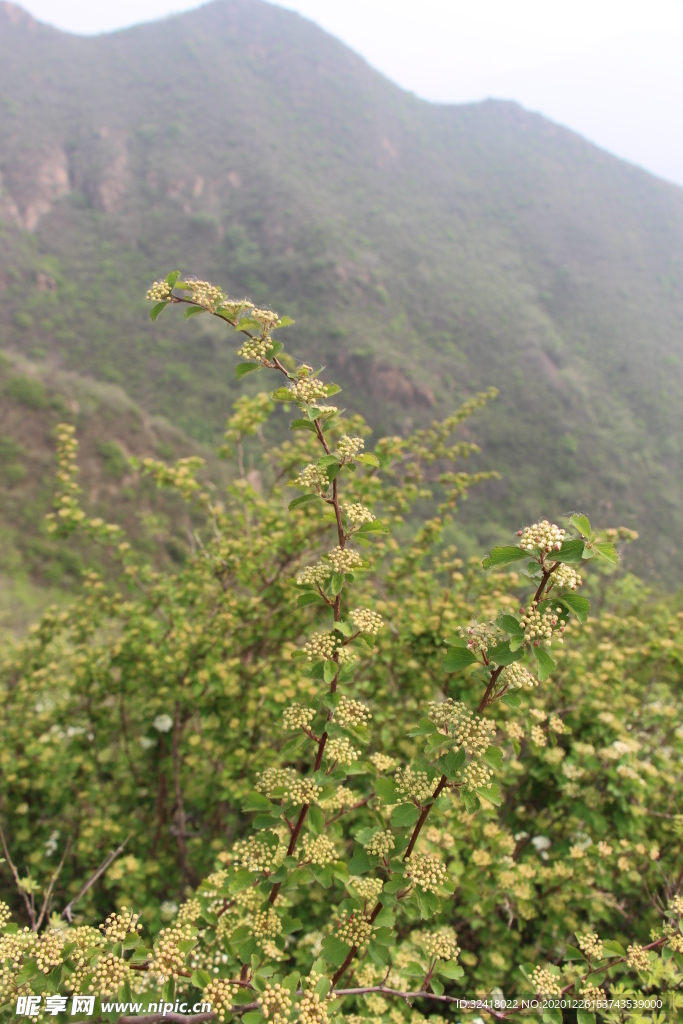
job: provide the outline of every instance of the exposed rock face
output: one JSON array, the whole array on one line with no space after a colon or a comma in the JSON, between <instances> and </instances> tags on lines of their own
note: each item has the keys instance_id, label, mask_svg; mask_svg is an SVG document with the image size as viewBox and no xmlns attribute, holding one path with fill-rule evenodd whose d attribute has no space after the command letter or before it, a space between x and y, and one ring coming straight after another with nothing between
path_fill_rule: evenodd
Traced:
<instances>
[{"instance_id":1,"label":"exposed rock face","mask_svg":"<svg viewBox=\"0 0 683 1024\"><path fill-rule=\"evenodd\" d=\"M367 356L339 353L334 361L335 366L346 378L355 389L378 401L392 403L404 408L409 406L430 407L435 403L433 392L429 388L418 385L411 381L399 368Z\"/></svg>"},{"instance_id":2,"label":"exposed rock face","mask_svg":"<svg viewBox=\"0 0 683 1024\"><path fill-rule=\"evenodd\" d=\"M13 220L28 231L33 231L42 217L49 212L56 201L70 190L68 162L64 149L59 146L52 146L44 150L25 153L5 169L5 191L0 190L0 216Z\"/></svg>"},{"instance_id":3,"label":"exposed rock face","mask_svg":"<svg viewBox=\"0 0 683 1024\"><path fill-rule=\"evenodd\" d=\"M100 128L90 136L82 140L72 154L72 175L75 187L85 195L90 205L106 213L114 212L120 205L126 191L129 175L128 157L125 133L105 126Z\"/></svg>"}]
</instances>

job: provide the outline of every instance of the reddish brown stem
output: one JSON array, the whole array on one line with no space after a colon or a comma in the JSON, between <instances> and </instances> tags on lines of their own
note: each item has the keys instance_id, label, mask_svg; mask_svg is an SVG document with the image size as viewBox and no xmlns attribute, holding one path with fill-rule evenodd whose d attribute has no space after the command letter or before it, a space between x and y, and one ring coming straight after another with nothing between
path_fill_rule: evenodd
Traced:
<instances>
[{"instance_id":1,"label":"reddish brown stem","mask_svg":"<svg viewBox=\"0 0 683 1024\"><path fill-rule=\"evenodd\" d=\"M487 688L477 709L477 713L480 714L489 702L489 698L502 671L503 666L499 666L494 670L492 670L489 682Z\"/></svg>"}]
</instances>

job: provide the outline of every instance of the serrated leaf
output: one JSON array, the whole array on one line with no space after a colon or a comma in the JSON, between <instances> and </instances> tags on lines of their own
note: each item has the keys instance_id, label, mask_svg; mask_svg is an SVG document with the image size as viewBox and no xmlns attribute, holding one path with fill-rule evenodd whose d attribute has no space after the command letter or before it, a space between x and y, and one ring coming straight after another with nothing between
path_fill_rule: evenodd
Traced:
<instances>
[{"instance_id":1,"label":"serrated leaf","mask_svg":"<svg viewBox=\"0 0 683 1024\"><path fill-rule=\"evenodd\" d=\"M547 1008L543 1010L543 1024L562 1024L563 1020L561 1009Z\"/></svg>"},{"instance_id":2,"label":"serrated leaf","mask_svg":"<svg viewBox=\"0 0 683 1024\"><path fill-rule=\"evenodd\" d=\"M258 320L248 317L244 317L239 320L235 327L235 331L248 331L252 330L257 331L260 335L262 328L262 326Z\"/></svg>"},{"instance_id":3,"label":"serrated leaf","mask_svg":"<svg viewBox=\"0 0 683 1024\"><path fill-rule=\"evenodd\" d=\"M22 967L14 979L16 986L19 987L32 980L39 972L39 968L37 962L30 958Z\"/></svg>"},{"instance_id":4,"label":"serrated leaf","mask_svg":"<svg viewBox=\"0 0 683 1024\"><path fill-rule=\"evenodd\" d=\"M468 666L477 663L477 658L469 648L463 647L451 647L443 661L442 666L443 671L450 673L462 670Z\"/></svg>"},{"instance_id":5,"label":"serrated leaf","mask_svg":"<svg viewBox=\"0 0 683 1024\"><path fill-rule=\"evenodd\" d=\"M523 559L528 558L528 552L523 551L521 548L512 546L499 546L492 549L489 555L483 559L482 564L483 568L487 569L507 565Z\"/></svg>"},{"instance_id":6,"label":"serrated leaf","mask_svg":"<svg viewBox=\"0 0 683 1024\"><path fill-rule=\"evenodd\" d=\"M625 956L626 952L623 946L617 940L607 940L603 942L603 950L610 954L612 956Z\"/></svg>"},{"instance_id":7,"label":"serrated leaf","mask_svg":"<svg viewBox=\"0 0 683 1024\"><path fill-rule=\"evenodd\" d=\"M289 503L288 508L290 511L301 506L315 501L319 502L321 500L318 494L307 493L296 498Z\"/></svg>"},{"instance_id":8,"label":"serrated leaf","mask_svg":"<svg viewBox=\"0 0 683 1024\"><path fill-rule=\"evenodd\" d=\"M168 301L163 301L154 305L150 310L149 314L150 318L153 322L157 320L159 316L169 303Z\"/></svg>"},{"instance_id":9,"label":"serrated leaf","mask_svg":"<svg viewBox=\"0 0 683 1024\"><path fill-rule=\"evenodd\" d=\"M495 648L491 648L489 652L490 661L496 665L501 666L506 666L522 659L524 655L524 649L522 645L517 645L513 651L510 641L497 644Z\"/></svg>"},{"instance_id":10,"label":"serrated leaf","mask_svg":"<svg viewBox=\"0 0 683 1024\"><path fill-rule=\"evenodd\" d=\"M247 797L242 807L242 812L259 811L270 811L273 805L269 799L260 793L253 791Z\"/></svg>"},{"instance_id":11,"label":"serrated leaf","mask_svg":"<svg viewBox=\"0 0 683 1024\"><path fill-rule=\"evenodd\" d=\"M416 897L420 912L421 917L424 921L429 919L439 912L440 906L440 901L437 895L431 892L426 891L417 886L415 890Z\"/></svg>"},{"instance_id":12,"label":"serrated leaf","mask_svg":"<svg viewBox=\"0 0 683 1024\"><path fill-rule=\"evenodd\" d=\"M362 524L356 532L355 530L356 535L379 534L389 534L390 532L389 528L381 521L376 519L372 521Z\"/></svg>"},{"instance_id":13,"label":"serrated leaf","mask_svg":"<svg viewBox=\"0 0 683 1024\"><path fill-rule=\"evenodd\" d=\"M330 660L326 660L324 663L323 678L326 683L330 683L334 680L339 668L338 664Z\"/></svg>"},{"instance_id":14,"label":"serrated leaf","mask_svg":"<svg viewBox=\"0 0 683 1024\"><path fill-rule=\"evenodd\" d=\"M495 623L502 629L513 636L518 637L524 637L524 632L520 623L515 616L509 614L499 615Z\"/></svg>"},{"instance_id":15,"label":"serrated leaf","mask_svg":"<svg viewBox=\"0 0 683 1024\"><path fill-rule=\"evenodd\" d=\"M199 306L191 306L185 310L184 317L185 319L189 319L193 317L207 312L206 308Z\"/></svg>"},{"instance_id":16,"label":"serrated leaf","mask_svg":"<svg viewBox=\"0 0 683 1024\"><path fill-rule=\"evenodd\" d=\"M165 279L167 284L172 288L175 286L180 276L180 271L173 271L168 273Z\"/></svg>"},{"instance_id":17,"label":"serrated leaf","mask_svg":"<svg viewBox=\"0 0 683 1024\"><path fill-rule=\"evenodd\" d=\"M342 389L339 385L332 383L326 385L326 396L329 397L341 392Z\"/></svg>"},{"instance_id":18,"label":"serrated leaf","mask_svg":"<svg viewBox=\"0 0 683 1024\"><path fill-rule=\"evenodd\" d=\"M362 464L376 468L380 467L379 459L372 453L365 452L355 456L356 461Z\"/></svg>"},{"instance_id":19,"label":"serrated leaf","mask_svg":"<svg viewBox=\"0 0 683 1024\"><path fill-rule=\"evenodd\" d=\"M448 961L442 964L439 964L437 973L441 976L449 980L456 980L464 977L464 971L461 965L454 961Z\"/></svg>"},{"instance_id":20,"label":"serrated leaf","mask_svg":"<svg viewBox=\"0 0 683 1024\"><path fill-rule=\"evenodd\" d=\"M276 329L292 325L296 322L288 316L282 316L279 321L272 329Z\"/></svg>"},{"instance_id":21,"label":"serrated leaf","mask_svg":"<svg viewBox=\"0 0 683 1024\"><path fill-rule=\"evenodd\" d=\"M342 621L335 623L333 627L334 631L338 632L347 637L352 636L354 631L352 626L349 623Z\"/></svg>"},{"instance_id":22,"label":"serrated leaf","mask_svg":"<svg viewBox=\"0 0 683 1024\"><path fill-rule=\"evenodd\" d=\"M392 826L400 828L408 828L413 826L418 820L420 813L419 809L413 803L408 804L399 804L392 813L391 818L391 822Z\"/></svg>"},{"instance_id":23,"label":"serrated leaf","mask_svg":"<svg viewBox=\"0 0 683 1024\"><path fill-rule=\"evenodd\" d=\"M457 751L452 750L442 757L439 762L445 774L450 780L454 780L457 776L457 772L461 769L465 762L466 758L465 748L461 747Z\"/></svg>"},{"instance_id":24,"label":"serrated leaf","mask_svg":"<svg viewBox=\"0 0 683 1024\"><path fill-rule=\"evenodd\" d=\"M567 945L565 955L563 959L569 961L585 961L586 959L583 953L577 948L571 945Z\"/></svg>"},{"instance_id":25,"label":"serrated leaf","mask_svg":"<svg viewBox=\"0 0 683 1024\"><path fill-rule=\"evenodd\" d=\"M446 638L442 641L448 646L463 647L467 647L468 640L465 637L456 635L452 637Z\"/></svg>"},{"instance_id":26,"label":"serrated leaf","mask_svg":"<svg viewBox=\"0 0 683 1024\"><path fill-rule=\"evenodd\" d=\"M341 592L344 584L344 573L334 573L331 580L330 587L332 595L335 596Z\"/></svg>"},{"instance_id":27,"label":"serrated leaf","mask_svg":"<svg viewBox=\"0 0 683 1024\"><path fill-rule=\"evenodd\" d=\"M377 778L374 783L375 792L382 803L389 804L395 803L397 799L397 792L393 780L386 778Z\"/></svg>"},{"instance_id":28,"label":"serrated leaf","mask_svg":"<svg viewBox=\"0 0 683 1024\"><path fill-rule=\"evenodd\" d=\"M296 418L290 424L289 431L302 430L307 430L316 433L316 429L314 425L310 420L300 418Z\"/></svg>"},{"instance_id":29,"label":"serrated leaf","mask_svg":"<svg viewBox=\"0 0 683 1024\"><path fill-rule=\"evenodd\" d=\"M175 993L175 983L173 978L169 978L164 984L162 988L162 999L166 1002L174 1003Z\"/></svg>"},{"instance_id":30,"label":"serrated leaf","mask_svg":"<svg viewBox=\"0 0 683 1024\"><path fill-rule=\"evenodd\" d=\"M238 382L240 380L245 376L250 373L259 369L260 368L260 364L252 362L241 362L236 365L235 370L235 377Z\"/></svg>"},{"instance_id":31,"label":"serrated leaf","mask_svg":"<svg viewBox=\"0 0 683 1024\"><path fill-rule=\"evenodd\" d=\"M580 623L585 623L590 613L590 601L586 598L573 592L563 593L560 600L575 614Z\"/></svg>"},{"instance_id":32,"label":"serrated leaf","mask_svg":"<svg viewBox=\"0 0 683 1024\"><path fill-rule=\"evenodd\" d=\"M278 401L291 402L293 398L291 389L284 387L280 387L273 392L271 396L274 400Z\"/></svg>"},{"instance_id":33,"label":"serrated leaf","mask_svg":"<svg viewBox=\"0 0 683 1024\"><path fill-rule=\"evenodd\" d=\"M571 516L570 522L587 541L591 536L591 527L590 522L587 516L583 514L576 514Z\"/></svg>"},{"instance_id":34,"label":"serrated leaf","mask_svg":"<svg viewBox=\"0 0 683 1024\"><path fill-rule=\"evenodd\" d=\"M610 565L617 565L619 561L618 553L613 544L605 542L601 542L593 545L596 554L607 561Z\"/></svg>"},{"instance_id":35,"label":"serrated leaf","mask_svg":"<svg viewBox=\"0 0 683 1024\"><path fill-rule=\"evenodd\" d=\"M285 915L281 920L282 934L291 934L302 929L303 926L302 921L298 918Z\"/></svg>"},{"instance_id":36,"label":"serrated leaf","mask_svg":"<svg viewBox=\"0 0 683 1024\"><path fill-rule=\"evenodd\" d=\"M308 816L308 822L310 830L314 835L318 836L322 835L325 826L323 813L318 806L313 805L309 807Z\"/></svg>"},{"instance_id":37,"label":"serrated leaf","mask_svg":"<svg viewBox=\"0 0 683 1024\"><path fill-rule=\"evenodd\" d=\"M500 698L500 702L514 709L519 709L521 706L521 698L519 694L512 692L507 692Z\"/></svg>"},{"instance_id":38,"label":"serrated leaf","mask_svg":"<svg viewBox=\"0 0 683 1024\"><path fill-rule=\"evenodd\" d=\"M502 794L500 788L497 784L492 783L484 788L478 790L479 795L492 803L496 806L500 806L502 803Z\"/></svg>"},{"instance_id":39,"label":"serrated leaf","mask_svg":"<svg viewBox=\"0 0 683 1024\"><path fill-rule=\"evenodd\" d=\"M577 1024L596 1024L596 1017L595 1013L584 1009L577 1009Z\"/></svg>"},{"instance_id":40,"label":"serrated leaf","mask_svg":"<svg viewBox=\"0 0 683 1024\"><path fill-rule=\"evenodd\" d=\"M327 936L322 943L322 955L326 962L333 966L341 966L349 952L350 947L335 936Z\"/></svg>"},{"instance_id":41,"label":"serrated leaf","mask_svg":"<svg viewBox=\"0 0 683 1024\"><path fill-rule=\"evenodd\" d=\"M498 746L489 746L482 756L482 759L488 766L497 771L501 770L503 766L503 752Z\"/></svg>"},{"instance_id":42,"label":"serrated leaf","mask_svg":"<svg viewBox=\"0 0 683 1024\"><path fill-rule=\"evenodd\" d=\"M301 608L313 604L325 604L324 599L318 594L314 592L308 592L299 596L297 602L297 608Z\"/></svg>"},{"instance_id":43,"label":"serrated leaf","mask_svg":"<svg viewBox=\"0 0 683 1024\"><path fill-rule=\"evenodd\" d=\"M545 681L555 667L555 662L545 649L540 647L532 647L533 653L538 665L538 677L540 682Z\"/></svg>"},{"instance_id":44,"label":"serrated leaf","mask_svg":"<svg viewBox=\"0 0 683 1024\"><path fill-rule=\"evenodd\" d=\"M553 552L552 557L554 561L558 561L564 563L578 563L582 562L585 545L583 541L578 539L573 539L563 543L559 552Z\"/></svg>"}]
</instances>

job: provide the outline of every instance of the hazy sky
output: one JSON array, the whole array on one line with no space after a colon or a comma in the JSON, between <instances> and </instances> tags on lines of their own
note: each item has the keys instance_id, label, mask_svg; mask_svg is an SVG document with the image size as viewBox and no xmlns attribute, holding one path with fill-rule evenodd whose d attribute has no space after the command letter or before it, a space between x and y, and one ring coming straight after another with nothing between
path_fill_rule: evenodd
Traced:
<instances>
[{"instance_id":1,"label":"hazy sky","mask_svg":"<svg viewBox=\"0 0 683 1024\"><path fill-rule=\"evenodd\" d=\"M492 97L513 99L577 131L599 145L671 181L683 185L683 0L412 0L285 0L279 5L296 10L340 38L398 84L427 99L444 102L463 102ZM39 19L73 32L97 33L200 5L188 0L116 0L22 0L22 5Z\"/></svg>"}]
</instances>

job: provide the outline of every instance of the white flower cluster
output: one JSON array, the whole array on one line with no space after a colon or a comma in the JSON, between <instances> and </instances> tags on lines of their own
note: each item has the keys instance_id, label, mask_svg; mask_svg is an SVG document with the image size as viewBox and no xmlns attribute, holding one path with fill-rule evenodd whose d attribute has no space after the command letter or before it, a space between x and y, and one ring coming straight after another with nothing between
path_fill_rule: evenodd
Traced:
<instances>
[{"instance_id":1,"label":"white flower cluster","mask_svg":"<svg viewBox=\"0 0 683 1024\"><path fill-rule=\"evenodd\" d=\"M344 736L331 739L327 741L325 752L328 761L333 762L341 766L348 766L357 761L360 755L360 751L354 748L351 744L349 738Z\"/></svg>"},{"instance_id":2,"label":"white flower cluster","mask_svg":"<svg viewBox=\"0 0 683 1024\"><path fill-rule=\"evenodd\" d=\"M120 914L114 913L110 914L106 919L104 923L99 926L106 939L113 942L121 942L125 940L129 934L134 934L142 930L142 924L138 922L140 915L122 905Z\"/></svg>"},{"instance_id":3,"label":"white flower cluster","mask_svg":"<svg viewBox=\"0 0 683 1024\"><path fill-rule=\"evenodd\" d=\"M266 982L264 990L256 999L264 1019L272 1019L273 1024L283 1024L288 1018L293 1003L289 991L278 983L273 984Z\"/></svg>"},{"instance_id":4,"label":"white flower cluster","mask_svg":"<svg viewBox=\"0 0 683 1024\"><path fill-rule=\"evenodd\" d=\"M226 296L221 288L213 285L210 282L196 279L187 281L190 291L192 301L213 312Z\"/></svg>"},{"instance_id":5,"label":"white flower cluster","mask_svg":"<svg viewBox=\"0 0 683 1024\"><path fill-rule=\"evenodd\" d=\"M485 653L490 650L496 648L501 637L501 632L494 622L486 622L482 623L476 623L468 627L466 631L467 637L467 647L474 653L481 652Z\"/></svg>"},{"instance_id":6,"label":"white flower cluster","mask_svg":"<svg viewBox=\"0 0 683 1024\"><path fill-rule=\"evenodd\" d=\"M233 990L228 979L218 978L212 978L208 986L203 989L202 998L210 1004L213 1012L220 1024L224 1024L226 1017L230 1020L233 994Z\"/></svg>"},{"instance_id":7,"label":"white flower cluster","mask_svg":"<svg viewBox=\"0 0 683 1024\"><path fill-rule=\"evenodd\" d=\"M319 866L324 866L336 860L336 852L333 844L326 836L322 835L314 837L310 834L305 834L303 841L303 854L302 863L310 863Z\"/></svg>"},{"instance_id":8,"label":"white flower cluster","mask_svg":"<svg viewBox=\"0 0 683 1024\"><path fill-rule=\"evenodd\" d=\"M282 794L282 798L288 802L298 804L315 802L323 789L312 778L300 778L294 768L283 768L269 767L262 773L257 773L256 790L269 797L277 796Z\"/></svg>"},{"instance_id":9,"label":"white flower cluster","mask_svg":"<svg viewBox=\"0 0 683 1024\"><path fill-rule=\"evenodd\" d=\"M559 977L550 972L547 968L537 966L534 969L531 980L535 993L548 997L560 997L563 992L559 983Z\"/></svg>"},{"instance_id":10,"label":"white flower cluster","mask_svg":"<svg viewBox=\"0 0 683 1024\"><path fill-rule=\"evenodd\" d=\"M391 771L395 768L397 763L396 759L388 755L379 752L375 752L369 758L379 772L387 772Z\"/></svg>"},{"instance_id":11,"label":"white flower cluster","mask_svg":"<svg viewBox=\"0 0 683 1024\"><path fill-rule=\"evenodd\" d=\"M319 994L315 992L315 986L319 977L312 973L308 986L299 1004L299 1024L330 1024L330 1018L328 1013L329 997L322 998Z\"/></svg>"},{"instance_id":12,"label":"white flower cluster","mask_svg":"<svg viewBox=\"0 0 683 1024\"><path fill-rule=\"evenodd\" d=\"M326 660L331 659L335 651L341 644L341 638L337 633L333 632L315 633L306 643L303 648L309 662L313 661Z\"/></svg>"},{"instance_id":13,"label":"white flower cluster","mask_svg":"<svg viewBox=\"0 0 683 1024\"><path fill-rule=\"evenodd\" d=\"M354 525L360 525L364 523L368 523L374 521L375 517L368 508L359 503L342 505L342 509L349 522Z\"/></svg>"},{"instance_id":14,"label":"white flower cluster","mask_svg":"<svg viewBox=\"0 0 683 1024\"><path fill-rule=\"evenodd\" d=\"M99 958L95 967L90 973L91 980L87 991L106 997L112 997L117 995L119 987L129 981L131 973L128 963L121 958L112 954L107 954ZM158 961L156 957L152 961L154 972L164 977L178 977L177 971L184 969L184 957L178 952L177 944L172 946L173 953L169 953L169 962L178 965L174 974L165 959Z\"/></svg>"},{"instance_id":15,"label":"white flower cluster","mask_svg":"<svg viewBox=\"0 0 683 1024\"><path fill-rule=\"evenodd\" d=\"M508 685L508 690L519 689L526 687L531 689L538 685L538 680L533 676L518 662L515 662L505 668L502 675L503 677L502 681Z\"/></svg>"},{"instance_id":16,"label":"white flower cluster","mask_svg":"<svg viewBox=\"0 0 683 1024\"><path fill-rule=\"evenodd\" d=\"M339 916L337 923L337 937L350 946L359 948L370 940L373 928L372 924L363 914L356 911L349 912L344 908Z\"/></svg>"},{"instance_id":17,"label":"white flower cluster","mask_svg":"<svg viewBox=\"0 0 683 1024\"><path fill-rule=\"evenodd\" d=\"M179 943L193 939L192 926L189 922L177 921L172 925L159 931L154 947L150 967L154 973L167 979L171 978L178 979L180 972L185 970L185 961L187 953L180 950Z\"/></svg>"},{"instance_id":18,"label":"white flower cluster","mask_svg":"<svg viewBox=\"0 0 683 1024\"><path fill-rule=\"evenodd\" d=\"M585 933L578 933L577 931L576 936L579 947L589 960L601 960L603 957L603 942L599 938L597 934L589 932Z\"/></svg>"},{"instance_id":19,"label":"white flower cluster","mask_svg":"<svg viewBox=\"0 0 683 1024\"><path fill-rule=\"evenodd\" d=\"M247 921L252 936L257 939L261 940L274 938L282 932L282 921L274 908L271 907L267 910L256 910Z\"/></svg>"},{"instance_id":20,"label":"white flower cluster","mask_svg":"<svg viewBox=\"0 0 683 1024\"><path fill-rule=\"evenodd\" d=\"M11 911L8 905L4 901L0 900L0 929L4 929L4 928L8 923L11 919Z\"/></svg>"},{"instance_id":21,"label":"white flower cluster","mask_svg":"<svg viewBox=\"0 0 683 1024\"><path fill-rule=\"evenodd\" d=\"M559 607L554 611L550 608L545 609L541 614L535 605L530 605L525 612L520 621L520 625L524 632L524 638L526 642L542 642L551 646L554 638L557 643L563 643L564 626L560 625L559 636L555 635L555 629L559 620L558 614L563 610Z\"/></svg>"},{"instance_id":22,"label":"white flower cluster","mask_svg":"<svg viewBox=\"0 0 683 1024\"><path fill-rule=\"evenodd\" d=\"M455 931L448 926L444 926L436 931L420 934L419 939L425 951L430 958L435 958L447 961L456 958L461 951L457 944L457 937Z\"/></svg>"},{"instance_id":23,"label":"white flower cluster","mask_svg":"<svg viewBox=\"0 0 683 1024\"><path fill-rule=\"evenodd\" d=\"M571 732L571 730L563 721L560 716L555 714L556 715L551 715L549 722L549 728L557 734L565 734Z\"/></svg>"},{"instance_id":24,"label":"white flower cluster","mask_svg":"<svg viewBox=\"0 0 683 1024\"><path fill-rule=\"evenodd\" d=\"M449 733L456 741L455 745L463 747L469 756L480 757L486 750L490 744L495 730L495 723L474 713L462 702L455 702L451 697L443 702L428 702L428 717L438 726L447 725Z\"/></svg>"},{"instance_id":25,"label":"white flower cluster","mask_svg":"<svg viewBox=\"0 0 683 1024\"><path fill-rule=\"evenodd\" d=\"M582 585L582 578L579 573L570 566L565 564L560 564L558 568L553 573L551 579L555 587L567 587L573 590Z\"/></svg>"},{"instance_id":26,"label":"white flower cluster","mask_svg":"<svg viewBox=\"0 0 683 1024\"><path fill-rule=\"evenodd\" d=\"M297 574L296 581L299 585L305 584L316 586L322 586L331 575L331 567L322 562L318 562L317 564L304 568Z\"/></svg>"},{"instance_id":27,"label":"white flower cluster","mask_svg":"<svg viewBox=\"0 0 683 1024\"><path fill-rule=\"evenodd\" d=\"M477 789L490 788L491 784L490 780L493 778L493 771L480 761L474 761L466 765L456 773L456 779L470 792Z\"/></svg>"},{"instance_id":28,"label":"white flower cluster","mask_svg":"<svg viewBox=\"0 0 683 1024\"><path fill-rule=\"evenodd\" d=\"M524 550L530 552L537 550L544 554L560 550L565 537L565 530L546 520L542 520L517 532L521 538L520 547Z\"/></svg>"},{"instance_id":29,"label":"white flower cluster","mask_svg":"<svg viewBox=\"0 0 683 1024\"><path fill-rule=\"evenodd\" d=\"M329 481L327 474L324 469L320 468L315 464L307 464L300 472L294 482L295 486L303 488L314 488L322 491L326 491Z\"/></svg>"},{"instance_id":30,"label":"white flower cluster","mask_svg":"<svg viewBox=\"0 0 683 1024\"><path fill-rule=\"evenodd\" d=\"M404 799L398 802L407 802L414 799L419 802L430 798L437 784L437 780L430 781L427 773L423 771L414 771L411 766L401 767L395 772L395 783L397 791Z\"/></svg>"},{"instance_id":31,"label":"white flower cluster","mask_svg":"<svg viewBox=\"0 0 683 1024\"><path fill-rule=\"evenodd\" d=\"M679 895L674 895L668 902L668 909L678 916L683 916L683 897Z\"/></svg>"},{"instance_id":32,"label":"white flower cluster","mask_svg":"<svg viewBox=\"0 0 683 1024\"><path fill-rule=\"evenodd\" d=\"M590 1009L595 1010L601 1004L606 1005L605 1001L606 997L604 990L591 982L585 981L580 990L580 996L588 1005Z\"/></svg>"},{"instance_id":33,"label":"white flower cluster","mask_svg":"<svg viewBox=\"0 0 683 1024\"><path fill-rule=\"evenodd\" d=\"M146 297L147 301L156 302L165 301L169 300L172 294L172 289L170 285L165 281L155 281L147 292Z\"/></svg>"},{"instance_id":34,"label":"white flower cluster","mask_svg":"<svg viewBox=\"0 0 683 1024\"><path fill-rule=\"evenodd\" d=\"M533 725L531 731L531 738L533 744L539 747L545 747L547 744L547 738L544 731L540 725Z\"/></svg>"},{"instance_id":35,"label":"white flower cluster","mask_svg":"<svg viewBox=\"0 0 683 1024\"><path fill-rule=\"evenodd\" d=\"M47 931L41 937L41 941L35 956L36 963L40 971L44 974L49 974L53 968L61 965L63 960L62 953L62 949L64 945L64 937L59 932L51 931Z\"/></svg>"},{"instance_id":36,"label":"white flower cluster","mask_svg":"<svg viewBox=\"0 0 683 1024\"><path fill-rule=\"evenodd\" d=\"M649 953L638 943L634 943L627 947L627 967L640 971L644 971L648 970L650 963Z\"/></svg>"},{"instance_id":37,"label":"white flower cluster","mask_svg":"<svg viewBox=\"0 0 683 1024\"><path fill-rule=\"evenodd\" d=\"M361 702L347 697L343 695L334 713L334 721L342 727L352 726L362 724L370 720L372 717L368 707Z\"/></svg>"},{"instance_id":38,"label":"white flower cluster","mask_svg":"<svg viewBox=\"0 0 683 1024\"><path fill-rule=\"evenodd\" d=\"M361 608L356 608L351 611L349 616L358 630L371 635L377 635L380 628L383 628L384 623L381 615L373 610Z\"/></svg>"},{"instance_id":39,"label":"white flower cluster","mask_svg":"<svg viewBox=\"0 0 683 1024\"><path fill-rule=\"evenodd\" d=\"M357 876L351 876L349 881L359 898L369 902L375 902L382 891L383 887L383 883L381 879L373 878L365 878Z\"/></svg>"},{"instance_id":40,"label":"white flower cluster","mask_svg":"<svg viewBox=\"0 0 683 1024\"><path fill-rule=\"evenodd\" d=\"M297 380L290 383L289 388L292 401L300 405L307 405L314 404L318 399L325 398L327 394L327 388L325 384L316 378L302 374Z\"/></svg>"},{"instance_id":41,"label":"white flower cluster","mask_svg":"<svg viewBox=\"0 0 683 1024\"><path fill-rule=\"evenodd\" d=\"M199 900L194 897L185 901L180 908L177 916L179 921L192 923L198 919L202 913L202 906Z\"/></svg>"},{"instance_id":42,"label":"white flower cluster","mask_svg":"<svg viewBox=\"0 0 683 1024\"><path fill-rule=\"evenodd\" d=\"M284 710L283 715L283 728L287 731L297 731L301 728L308 728L316 714L315 709L295 703Z\"/></svg>"},{"instance_id":43,"label":"white flower cluster","mask_svg":"<svg viewBox=\"0 0 683 1024\"><path fill-rule=\"evenodd\" d=\"M391 852L394 848L395 842L393 834L390 830L376 832L364 845L364 848L369 855L385 856Z\"/></svg>"},{"instance_id":44,"label":"white flower cluster","mask_svg":"<svg viewBox=\"0 0 683 1024\"><path fill-rule=\"evenodd\" d=\"M352 663L357 660L357 655L353 648L347 645L338 648L337 653L337 659L340 666Z\"/></svg>"},{"instance_id":45,"label":"white flower cluster","mask_svg":"<svg viewBox=\"0 0 683 1024\"><path fill-rule=\"evenodd\" d=\"M280 318L275 311L253 307L250 314L251 318L258 320L264 331L270 331L280 323Z\"/></svg>"},{"instance_id":46,"label":"white flower cluster","mask_svg":"<svg viewBox=\"0 0 683 1024\"><path fill-rule=\"evenodd\" d=\"M256 360L261 361L265 359L267 352L272 345L272 339L269 337L261 337L249 338L247 337L242 344L237 353L240 357L246 360Z\"/></svg>"},{"instance_id":47,"label":"white flower cluster","mask_svg":"<svg viewBox=\"0 0 683 1024\"><path fill-rule=\"evenodd\" d=\"M233 847L233 855L237 867L256 873L268 871L274 866L280 855L278 847L274 844L270 845L258 835L253 835L243 839L237 840Z\"/></svg>"},{"instance_id":48,"label":"white flower cluster","mask_svg":"<svg viewBox=\"0 0 683 1024\"><path fill-rule=\"evenodd\" d=\"M355 456L364 448L364 440L359 437L351 437L347 435L343 435L338 442L336 449L336 453L342 460L347 462L352 461Z\"/></svg>"},{"instance_id":49,"label":"white flower cluster","mask_svg":"<svg viewBox=\"0 0 683 1024\"><path fill-rule=\"evenodd\" d=\"M418 886L424 891L438 892L439 888L447 881L448 876L444 864L436 857L430 854L418 853L412 853L406 864L406 873L413 885Z\"/></svg>"},{"instance_id":50,"label":"white flower cluster","mask_svg":"<svg viewBox=\"0 0 683 1024\"><path fill-rule=\"evenodd\" d=\"M362 558L357 552L347 549L342 549L338 547L328 553L327 557L335 573L342 573L349 572L362 565Z\"/></svg>"},{"instance_id":51,"label":"white flower cluster","mask_svg":"<svg viewBox=\"0 0 683 1024\"><path fill-rule=\"evenodd\" d=\"M509 721L506 725L506 731L511 740L521 740L525 737L524 728L514 721Z\"/></svg>"}]
</instances>

